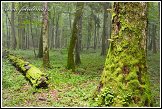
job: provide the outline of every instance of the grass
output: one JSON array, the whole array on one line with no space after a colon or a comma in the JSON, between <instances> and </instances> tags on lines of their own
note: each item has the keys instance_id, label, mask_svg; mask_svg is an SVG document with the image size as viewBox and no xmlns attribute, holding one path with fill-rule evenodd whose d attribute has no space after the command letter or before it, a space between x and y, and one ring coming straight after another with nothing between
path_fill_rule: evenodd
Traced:
<instances>
[{"instance_id":1,"label":"grass","mask_svg":"<svg viewBox=\"0 0 162 109\"><path fill-rule=\"evenodd\" d=\"M100 51L94 52L92 51L82 52L81 57L81 61L82 61L81 65L77 66L75 72L66 69L67 51L65 50L50 50L50 63L53 69L48 69L44 72L49 75L49 89L37 89L33 88L20 72L17 71L10 63L7 59L3 59L2 64L2 72L3 70L2 77L2 106L13 107L30 107L34 106L39 107L85 107L91 106L89 103L89 99L92 94L96 88L98 84L104 65L105 57L100 56ZM159 59L160 54L158 53L154 55L149 54L148 59L148 70L150 75L151 87L153 94L155 98L155 106L160 106L160 98L159 94L160 89L159 85L160 85L160 71ZM22 56L27 61L28 61L37 67L41 69L42 65L42 59L36 58L34 56L33 51L29 50L18 50L14 51L11 51L21 57Z\"/></svg>"}]
</instances>

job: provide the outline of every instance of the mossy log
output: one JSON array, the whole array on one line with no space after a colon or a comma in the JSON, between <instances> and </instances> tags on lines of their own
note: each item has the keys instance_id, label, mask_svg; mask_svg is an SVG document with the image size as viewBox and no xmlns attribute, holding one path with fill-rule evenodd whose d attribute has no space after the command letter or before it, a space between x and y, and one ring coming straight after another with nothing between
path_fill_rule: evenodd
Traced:
<instances>
[{"instance_id":1,"label":"mossy log","mask_svg":"<svg viewBox=\"0 0 162 109\"><path fill-rule=\"evenodd\" d=\"M30 81L33 86L38 88L43 87L47 87L48 85L48 79L47 75L46 75L39 70L38 68L26 61L24 61L24 60L17 57L12 54L8 54L7 56L9 60L13 63L13 65L21 71L26 78Z\"/></svg>"}]
</instances>

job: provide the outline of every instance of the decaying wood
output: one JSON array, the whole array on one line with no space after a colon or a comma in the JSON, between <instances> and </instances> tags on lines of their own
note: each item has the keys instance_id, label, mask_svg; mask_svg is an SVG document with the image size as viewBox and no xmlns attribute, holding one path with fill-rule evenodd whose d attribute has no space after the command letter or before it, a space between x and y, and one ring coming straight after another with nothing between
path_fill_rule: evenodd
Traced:
<instances>
[{"instance_id":1,"label":"decaying wood","mask_svg":"<svg viewBox=\"0 0 162 109\"><path fill-rule=\"evenodd\" d=\"M12 54L11 55L8 51L7 54L8 52L7 58L11 61L13 65L21 71L26 78L30 81L33 86L38 88L43 87L47 87L48 85L48 79L47 75L46 75L39 70L38 68L26 61L24 61L24 60L17 57Z\"/></svg>"}]
</instances>

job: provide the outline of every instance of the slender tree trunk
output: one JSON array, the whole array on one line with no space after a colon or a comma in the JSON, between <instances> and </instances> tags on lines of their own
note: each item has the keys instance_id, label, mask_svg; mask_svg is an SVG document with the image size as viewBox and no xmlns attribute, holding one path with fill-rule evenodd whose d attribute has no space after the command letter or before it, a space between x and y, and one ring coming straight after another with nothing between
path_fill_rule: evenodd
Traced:
<instances>
[{"instance_id":1,"label":"slender tree trunk","mask_svg":"<svg viewBox=\"0 0 162 109\"><path fill-rule=\"evenodd\" d=\"M44 4L44 8L45 10L43 12L43 36L42 34L43 40L43 64L44 68L49 68L50 67L49 54L48 39L48 5L46 1Z\"/></svg>"},{"instance_id":2,"label":"slender tree trunk","mask_svg":"<svg viewBox=\"0 0 162 109\"><path fill-rule=\"evenodd\" d=\"M31 19L32 19L32 16L30 16L30 33L31 33L31 37L32 37L32 44L33 44L33 48L34 49L33 52L34 52L34 55L36 59L36 51L35 51L35 45L34 46L35 42L34 41L33 31L32 31L34 29L32 28L32 20ZM30 4L30 3L29 3ZM30 5L29 6L30 6Z\"/></svg>"},{"instance_id":3,"label":"slender tree trunk","mask_svg":"<svg viewBox=\"0 0 162 109\"><path fill-rule=\"evenodd\" d=\"M53 16L52 23L52 30L51 43L51 48L50 48L51 50L54 46L54 24L55 20ZM54 9L54 17L55 15L55 7Z\"/></svg>"},{"instance_id":4,"label":"slender tree trunk","mask_svg":"<svg viewBox=\"0 0 162 109\"><path fill-rule=\"evenodd\" d=\"M22 43L22 49L25 50L26 49L25 46L25 34L26 32L24 27L23 26L21 34L22 38L21 37L22 41L21 39Z\"/></svg>"},{"instance_id":5,"label":"slender tree trunk","mask_svg":"<svg viewBox=\"0 0 162 109\"><path fill-rule=\"evenodd\" d=\"M15 23L14 25L15 16L14 18L15 15L13 10L11 13L11 21L12 35L12 46L14 50L16 49L17 45L16 35L15 30ZM15 9L15 5L13 1L12 4L12 9Z\"/></svg>"},{"instance_id":6,"label":"slender tree trunk","mask_svg":"<svg viewBox=\"0 0 162 109\"><path fill-rule=\"evenodd\" d=\"M41 32L41 33L39 41L39 47L38 58L42 58L43 56L43 27L42 25Z\"/></svg>"},{"instance_id":7,"label":"slender tree trunk","mask_svg":"<svg viewBox=\"0 0 162 109\"><path fill-rule=\"evenodd\" d=\"M94 50L96 50L97 44L97 35L96 37L97 33L97 24L95 20L95 24L94 35Z\"/></svg>"},{"instance_id":8,"label":"slender tree trunk","mask_svg":"<svg viewBox=\"0 0 162 109\"><path fill-rule=\"evenodd\" d=\"M79 47L79 51L82 51L82 15L79 21L79 41L78 39L79 43L78 41L79 45L78 43Z\"/></svg>"},{"instance_id":9,"label":"slender tree trunk","mask_svg":"<svg viewBox=\"0 0 162 109\"><path fill-rule=\"evenodd\" d=\"M88 34L87 39L87 51L90 47L91 35L92 25L92 21L91 17L89 17L88 22L87 26L88 24L87 29Z\"/></svg>"},{"instance_id":10,"label":"slender tree trunk","mask_svg":"<svg viewBox=\"0 0 162 109\"><path fill-rule=\"evenodd\" d=\"M156 40L156 26L157 25L153 24L153 28L151 29L153 29L152 42L153 49L153 53L157 53Z\"/></svg>"},{"instance_id":11,"label":"slender tree trunk","mask_svg":"<svg viewBox=\"0 0 162 109\"><path fill-rule=\"evenodd\" d=\"M60 14L58 14L56 18L56 26L55 39L55 48L59 48L59 34L58 36L59 30L59 22Z\"/></svg>"},{"instance_id":12,"label":"slender tree trunk","mask_svg":"<svg viewBox=\"0 0 162 109\"><path fill-rule=\"evenodd\" d=\"M18 15L18 37L19 45L19 49L22 49L22 27L20 26L22 26L21 22L22 16L21 15L21 11ZM21 4L20 2L18 5L18 9L20 10L22 5Z\"/></svg>"},{"instance_id":13,"label":"slender tree trunk","mask_svg":"<svg viewBox=\"0 0 162 109\"><path fill-rule=\"evenodd\" d=\"M27 44L27 49L29 49L29 44L30 40L29 42L30 30L30 25L28 23L28 30L27 34L28 33L27 39L27 43L26 46ZM31 32L31 34L32 34L32 33Z\"/></svg>"},{"instance_id":14,"label":"slender tree trunk","mask_svg":"<svg viewBox=\"0 0 162 109\"><path fill-rule=\"evenodd\" d=\"M128 2L116 2L114 3L113 12L113 27L112 36L110 40L111 42L107 56L104 69L101 78L99 85L96 92L96 98L94 97L96 100L98 105L101 106L116 106L120 107L125 106L152 106L152 99L151 90L149 86L149 80L147 72L146 61L146 50L147 28L147 3L145 2L138 2L134 3Z\"/></svg>"},{"instance_id":15,"label":"slender tree trunk","mask_svg":"<svg viewBox=\"0 0 162 109\"><path fill-rule=\"evenodd\" d=\"M104 19L103 23L104 21L103 27L102 40L102 47L101 54L102 56L106 55L106 51L108 43L107 45L108 40L107 42L108 34L108 14L107 10L109 7L110 3L105 3L103 4L104 10L104 17L103 21Z\"/></svg>"},{"instance_id":16,"label":"slender tree trunk","mask_svg":"<svg viewBox=\"0 0 162 109\"><path fill-rule=\"evenodd\" d=\"M78 30L76 43L75 50L75 64L78 65L81 63L80 55L81 45L82 29L82 16L81 16L78 22Z\"/></svg>"},{"instance_id":17,"label":"slender tree trunk","mask_svg":"<svg viewBox=\"0 0 162 109\"><path fill-rule=\"evenodd\" d=\"M6 15L6 33L7 37L6 35L7 40L6 38L7 47L9 50L10 46L10 42L9 29L7 17Z\"/></svg>"},{"instance_id":18,"label":"slender tree trunk","mask_svg":"<svg viewBox=\"0 0 162 109\"><path fill-rule=\"evenodd\" d=\"M77 38L78 29L78 25L77 25L79 20L82 15L83 11L82 13L84 5L84 3L82 2L78 2L76 6L76 10L75 17L73 24L73 29L71 38L69 47L68 52L68 53L67 68L70 69L72 69L72 71L75 71L74 58L74 50Z\"/></svg>"},{"instance_id":19,"label":"slender tree trunk","mask_svg":"<svg viewBox=\"0 0 162 109\"><path fill-rule=\"evenodd\" d=\"M97 43L99 49L100 47L100 26L98 22L97 27ZM101 19L99 17L99 13L98 15L98 19Z\"/></svg>"}]
</instances>

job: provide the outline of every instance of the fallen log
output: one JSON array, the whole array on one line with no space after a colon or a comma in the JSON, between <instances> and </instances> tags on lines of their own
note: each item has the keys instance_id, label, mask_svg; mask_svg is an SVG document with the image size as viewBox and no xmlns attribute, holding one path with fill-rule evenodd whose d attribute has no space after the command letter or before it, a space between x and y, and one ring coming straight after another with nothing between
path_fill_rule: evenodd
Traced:
<instances>
[{"instance_id":1,"label":"fallen log","mask_svg":"<svg viewBox=\"0 0 162 109\"><path fill-rule=\"evenodd\" d=\"M47 87L48 85L48 79L47 75L41 72L38 68L26 61L24 61L24 60L17 57L12 54L8 53L7 58L11 61L14 66L20 70L27 79L31 82L34 87L38 88L43 87Z\"/></svg>"}]
</instances>

